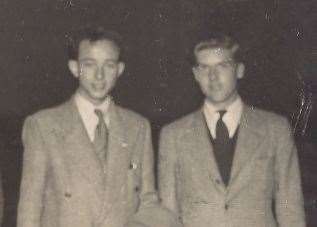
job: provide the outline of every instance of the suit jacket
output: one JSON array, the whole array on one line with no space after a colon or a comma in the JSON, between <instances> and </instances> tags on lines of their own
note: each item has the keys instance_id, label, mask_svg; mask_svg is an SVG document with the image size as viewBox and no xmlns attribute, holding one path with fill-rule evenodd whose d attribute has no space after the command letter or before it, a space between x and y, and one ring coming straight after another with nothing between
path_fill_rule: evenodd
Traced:
<instances>
[{"instance_id":1,"label":"suit jacket","mask_svg":"<svg viewBox=\"0 0 317 227\"><path fill-rule=\"evenodd\" d=\"M169 212L159 207L156 193L154 188L153 165L153 155L149 122L144 118L133 112L112 104L109 109L110 119L106 169L98 157L89 138L73 99L57 107L41 111L29 117L25 121L23 129L23 140L24 148L23 169L18 210L18 227L114 227L133 226L160 227L159 223L168 226L177 226Z\"/></svg>"},{"instance_id":2,"label":"suit jacket","mask_svg":"<svg viewBox=\"0 0 317 227\"><path fill-rule=\"evenodd\" d=\"M226 188L222 181L216 162L202 110L193 113L163 128L160 141L159 166L159 191L163 204L175 212L181 219L185 227L305 227L305 220L301 184L297 153L292 137L290 128L287 120L277 115L245 106L243 112L240 123L236 147L229 184ZM273 200L275 212L273 212L272 206Z\"/></svg>"}]
</instances>

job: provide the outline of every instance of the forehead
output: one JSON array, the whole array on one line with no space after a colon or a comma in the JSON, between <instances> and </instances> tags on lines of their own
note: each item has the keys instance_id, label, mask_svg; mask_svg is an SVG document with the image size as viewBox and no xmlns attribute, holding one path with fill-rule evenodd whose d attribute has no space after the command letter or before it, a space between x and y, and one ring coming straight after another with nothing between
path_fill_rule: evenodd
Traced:
<instances>
[{"instance_id":1,"label":"forehead","mask_svg":"<svg viewBox=\"0 0 317 227\"><path fill-rule=\"evenodd\" d=\"M79 59L87 58L98 59L112 59L117 60L119 57L119 49L112 41L104 39L104 40L93 41L87 40L82 40L79 45Z\"/></svg>"},{"instance_id":2,"label":"forehead","mask_svg":"<svg viewBox=\"0 0 317 227\"><path fill-rule=\"evenodd\" d=\"M225 61L232 60L233 56L233 55L232 51L227 49L221 48L207 48L205 49L204 49L197 51L195 55L196 57L197 63L203 63L214 64Z\"/></svg>"}]
</instances>

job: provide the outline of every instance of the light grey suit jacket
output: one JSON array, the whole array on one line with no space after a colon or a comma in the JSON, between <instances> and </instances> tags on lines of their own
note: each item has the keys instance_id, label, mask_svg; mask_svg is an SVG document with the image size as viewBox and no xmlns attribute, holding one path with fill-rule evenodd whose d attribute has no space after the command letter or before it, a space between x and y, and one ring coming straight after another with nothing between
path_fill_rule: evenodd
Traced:
<instances>
[{"instance_id":1,"label":"light grey suit jacket","mask_svg":"<svg viewBox=\"0 0 317 227\"><path fill-rule=\"evenodd\" d=\"M229 185L225 187L222 181L213 152L213 148L210 142L208 129L201 109L163 128L160 141L159 166L159 193L164 205L174 211L182 220L185 227L305 227L305 221L301 183L297 153L292 137L290 128L287 120L275 114L245 106L240 123L238 136ZM275 214L273 214L272 206L274 200Z\"/></svg>"},{"instance_id":2,"label":"light grey suit jacket","mask_svg":"<svg viewBox=\"0 0 317 227\"><path fill-rule=\"evenodd\" d=\"M160 208L154 187L153 164L153 155L149 122L137 114L111 103L109 111L110 115L109 139L106 168L103 168L103 164L98 157L89 138L73 99L57 107L41 111L27 118L23 128L23 141L24 147L23 170L18 209L18 227L121 227L126 226L145 227L162 227L161 222L165 226L178 226L168 211Z\"/></svg>"}]
</instances>

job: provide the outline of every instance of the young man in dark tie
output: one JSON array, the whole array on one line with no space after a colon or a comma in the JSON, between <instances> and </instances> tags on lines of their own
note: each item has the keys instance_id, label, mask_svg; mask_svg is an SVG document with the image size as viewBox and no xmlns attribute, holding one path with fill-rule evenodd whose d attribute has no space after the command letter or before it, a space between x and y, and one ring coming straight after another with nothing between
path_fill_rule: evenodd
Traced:
<instances>
[{"instance_id":1,"label":"young man in dark tie","mask_svg":"<svg viewBox=\"0 0 317 227\"><path fill-rule=\"evenodd\" d=\"M244 75L244 64L237 59L239 45L226 35L199 42L194 49L196 63L192 69L194 75L205 97L204 105L198 110L164 127L160 139L159 168L159 191L163 204L172 210L182 220L184 227L304 227L305 221L301 183L297 153L293 140L290 127L286 119L275 114L246 105L238 94L237 83Z\"/></svg>"}]
</instances>

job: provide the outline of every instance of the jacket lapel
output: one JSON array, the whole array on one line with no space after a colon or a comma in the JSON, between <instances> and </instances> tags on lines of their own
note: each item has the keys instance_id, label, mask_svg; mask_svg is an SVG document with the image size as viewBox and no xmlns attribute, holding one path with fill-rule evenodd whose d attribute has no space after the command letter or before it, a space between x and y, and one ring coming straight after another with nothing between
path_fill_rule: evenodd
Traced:
<instances>
[{"instance_id":1,"label":"jacket lapel","mask_svg":"<svg viewBox=\"0 0 317 227\"><path fill-rule=\"evenodd\" d=\"M106 186L105 196L103 206L102 210L101 208L100 223L101 223L108 217L103 214L108 214L115 204L116 205L119 201L121 201L119 197L123 195L125 188L127 173L129 165L129 158L130 156L128 152L130 145L127 137L128 129L120 113L114 103L111 103L109 109L110 118L109 133L109 140L107 152L106 169L106 178L105 182ZM129 135L132 137L134 135Z\"/></svg>"},{"instance_id":2,"label":"jacket lapel","mask_svg":"<svg viewBox=\"0 0 317 227\"><path fill-rule=\"evenodd\" d=\"M202 180L202 184L208 184L209 181L220 193L225 193L225 187L222 180L214 154L212 145L210 139L210 135L209 131L203 112L200 110L194 113L193 120L188 128L184 133L183 138L181 143L184 145L184 149L189 150L190 158L194 161L193 165L197 167L198 171L204 171L200 174L203 176L207 173L207 183L205 178Z\"/></svg>"},{"instance_id":3,"label":"jacket lapel","mask_svg":"<svg viewBox=\"0 0 317 227\"><path fill-rule=\"evenodd\" d=\"M222 180L214 154L212 145L209 138L210 136L203 112L200 110L194 113L193 120L187 128L182 137L181 142L183 150L187 150L194 162L192 163L198 171L203 171L207 171L209 178L202 183L206 184L211 181L213 185L221 194L227 194L229 199L233 197L249 181L252 175L249 170L252 168L253 161L252 160L260 149L261 143L264 139L265 133L265 129L259 117L250 106L244 106L244 108L240 123L238 138L232 166L230 180L228 187L226 188L222 181ZM201 172L200 176L205 174L202 172Z\"/></svg>"},{"instance_id":4,"label":"jacket lapel","mask_svg":"<svg viewBox=\"0 0 317 227\"><path fill-rule=\"evenodd\" d=\"M98 197L102 197L103 193L103 187L104 182L102 164L96 154L88 135L79 113L74 101L73 97L69 102L65 104L65 114L63 118L61 126L63 130L61 135L64 141L62 142L63 146L63 150L68 154L69 168L73 168L72 172L74 171L83 177L83 179L90 183L97 192Z\"/></svg>"},{"instance_id":5,"label":"jacket lapel","mask_svg":"<svg viewBox=\"0 0 317 227\"><path fill-rule=\"evenodd\" d=\"M228 187L228 193L233 195L245 184L249 181L252 175L250 171L243 171L253 166L252 165L252 159L259 149L258 148L263 140L263 138L265 135L265 129L261 128L261 123L253 109L247 106L244 106L243 115L242 113L239 129L236 148L233 161L231 173L230 180Z\"/></svg>"}]
</instances>

